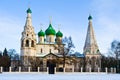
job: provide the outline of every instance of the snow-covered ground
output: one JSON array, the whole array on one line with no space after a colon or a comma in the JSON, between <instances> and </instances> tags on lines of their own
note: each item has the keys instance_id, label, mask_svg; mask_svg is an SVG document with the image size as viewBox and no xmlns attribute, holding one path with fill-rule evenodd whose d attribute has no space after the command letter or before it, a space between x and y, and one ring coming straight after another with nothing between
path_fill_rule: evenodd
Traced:
<instances>
[{"instance_id":1,"label":"snow-covered ground","mask_svg":"<svg viewBox=\"0 0 120 80\"><path fill-rule=\"evenodd\" d=\"M64 73L50 74L35 73L4 73L0 74L0 80L120 80L120 74L113 74L99 73Z\"/></svg>"}]
</instances>

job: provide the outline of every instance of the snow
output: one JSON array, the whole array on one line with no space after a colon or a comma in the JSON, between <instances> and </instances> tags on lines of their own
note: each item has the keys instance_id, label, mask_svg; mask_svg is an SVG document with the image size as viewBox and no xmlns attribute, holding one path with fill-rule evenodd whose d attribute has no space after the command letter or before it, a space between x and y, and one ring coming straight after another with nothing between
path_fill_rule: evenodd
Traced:
<instances>
[{"instance_id":1,"label":"snow","mask_svg":"<svg viewBox=\"0 0 120 80\"><path fill-rule=\"evenodd\" d=\"M120 74L113 74L99 73L61 73L53 74L39 73L7 73L3 72L5 73L0 74L0 80L120 80Z\"/></svg>"}]
</instances>

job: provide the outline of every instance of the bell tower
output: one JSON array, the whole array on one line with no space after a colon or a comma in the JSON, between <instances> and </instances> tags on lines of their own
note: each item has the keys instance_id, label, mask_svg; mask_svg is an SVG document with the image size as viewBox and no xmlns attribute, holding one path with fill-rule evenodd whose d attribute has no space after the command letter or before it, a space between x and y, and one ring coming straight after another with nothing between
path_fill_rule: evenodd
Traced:
<instances>
[{"instance_id":1,"label":"bell tower","mask_svg":"<svg viewBox=\"0 0 120 80\"><path fill-rule=\"evenodd\" d=\"M32 13L31 9L29 7L27 11L26 10L27 14L26 21L23 32L22 31L21 44L21 61L23 66L30 66L31 64L30 60L34 58L36 55L36 35L34 31L34 29L32 25L31 13Z\"/></svg>"},{"instance_id":2,"label":"bell tower","mask_svg":"<svg viewBox=\"0 0 120 80\"><path fill-rule=\"evenodd\" d=\"M94 32L92 24L92 17L93 16L89 15L88 20L89 20L87 32L86 39L83 51L85 52L83 52L85 55L86 61L85 59L86 63L85 65L86 67L85 66L86 69L84 70L89 71L89 67L90 69L91 67L92 71L97 71L98 67L100 68L101 66L101 56L97 43Z\"/></svg>"}]
</instances>

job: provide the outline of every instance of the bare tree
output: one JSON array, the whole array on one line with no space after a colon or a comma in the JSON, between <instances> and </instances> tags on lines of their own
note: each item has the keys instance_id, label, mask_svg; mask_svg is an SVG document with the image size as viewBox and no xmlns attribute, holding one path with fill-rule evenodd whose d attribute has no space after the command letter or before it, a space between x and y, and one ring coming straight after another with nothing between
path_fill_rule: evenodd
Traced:
<instances>
[{"instance_id":1,"label":"bare tree","mask_svg":"<svg viewBox=\"0 0 120 80\"><path fill-rule=\"evenodd\" d=\"M59 53L59 54L63 56L63 60L62 61L63 65L63 69L65 67L66 57L69 53L70 53L71 49L75 47L73 43L72 38L70 37L66 38L68 37L65 37L62 39L62 43L60 40L57 44L57 47L56 45L54 46L56 50L57 49Z\"/></svg>"},{"instance_id":2,"label":"bare tree","mask_svg":"<svg viewBox=\"0 0 120 80\"><path fill-rule=\"evenodd\" d=\"M113 52L115 56L115 58L117 61L117 67L116 65L117 69L117 72L120 72L120 68L119 70L120 66L120 41L114 40L111 44L111 49Z\"/></svg>"},{"instance_id":3,"label":"bare tree","mask_svg":"<svg viewBox=\"0 0 120 80\"><path fill-rule=\"evenodd\" d=\"M11 60L13 60L16 54L17 53L15 49L9 49L8 52L9 57L10 55Z\"/></svg>"},{"instance_id":4,"label":"bare tree","mask_svg":"<svg viewBox=\"0 0 120 80\"><path fill-rule=\"evenodd\" d=\"M20 57L18 53L17 53L15 49L9 49L8 52L9 57L10 55L11 64L12 68L13 66L15 71L16 70L20 64Z\"/></svg>"},{"instance_id":5,"label":"bare tree","mask_svg":"<svg viewBox=\"0 0 120 80\"><path fill-rule=\"evenodd\" d=\"M70 37L67 38L67 37L64 38L62 42L65 44L63 55L63 67L65 67L66 56L69 54L72 48L76 48L75 47L73 43L71 35Z\"/></svg>"},{"instance_id":6,"label":"bare tree","mask_svg":"<svg viewBox=\"0 0 120 80\"><path fill-rule=\"evenodd\" d=\"M0 66L2 66L2 61L3 63L2 58L2 51L0 51Z\"/></svg>"}]
</instances>

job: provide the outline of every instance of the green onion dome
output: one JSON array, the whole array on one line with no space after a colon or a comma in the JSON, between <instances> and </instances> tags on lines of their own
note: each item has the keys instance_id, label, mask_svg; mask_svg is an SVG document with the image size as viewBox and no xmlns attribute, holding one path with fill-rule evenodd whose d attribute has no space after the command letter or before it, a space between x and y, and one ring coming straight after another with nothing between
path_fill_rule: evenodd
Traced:
<instances>
[{"instance_id":1,"label":"green onion dome","mask_svg":"<svg viewBox=\"0 0 120 80\"><path fill-rule=\"evenodd\" d=\"M60 31L59 31L56 33L56 37L63 37L63 33Z\"/></svg>"},{"instance_id":2,"label":"green onion dome","mask_svg":"<svg viewBox=\"0 0 120 80\"><path fill-rule=\"evenodd\" d=\"M89 14L88 20L92 20L92 16L90 15Z\"/></svg>"},{"instance_id":3,"label":"green onion dome","mask_svg":"<svg viewBox=\"0 0 120 80\"><path fill-rule=\"evenodd\" d=\"M41 29L39 33L38 31L38 36L40 37L41 36L45 36L45 34Z\"/></svg>"},{"instance_id":4,"label":"green onion dome","mask_svg":"<svg viewBox=\"0 0 120 80\"><path fill-rule=\"evenodd\" d=\"M56 33L56 32L53 28L51 24L48 25L50 26L46 29L45 34L48 35L55 35Z\"/></svg>"},{"instance_id":5,"label":"green onion dome","mask_svg":"<svg viewBox=\"0 0 120 80\"><path fill-rule=\"evenodd\" d=\"M29 7L26 12L28 13L32 13L31 9Z\"/></svg>"}]
</instances>

